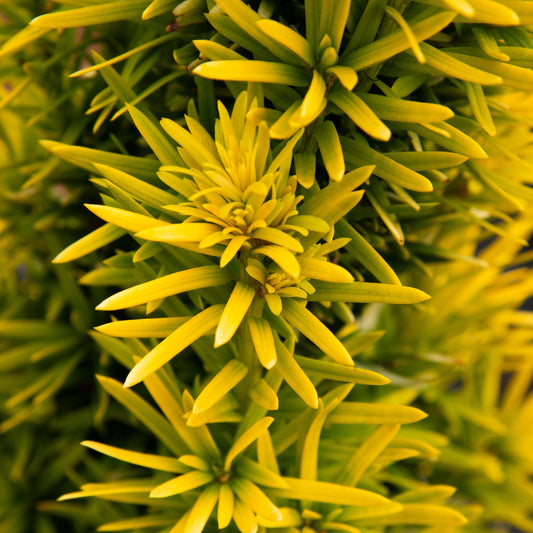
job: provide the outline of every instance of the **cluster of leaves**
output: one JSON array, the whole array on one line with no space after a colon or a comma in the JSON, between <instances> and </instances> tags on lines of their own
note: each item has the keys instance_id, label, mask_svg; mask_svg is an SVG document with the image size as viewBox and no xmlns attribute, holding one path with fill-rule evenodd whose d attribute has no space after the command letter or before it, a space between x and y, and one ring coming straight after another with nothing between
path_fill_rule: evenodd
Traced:
<instances>
[{"instance_id":1,"label":"cluster of leaves","mask_svg":"<svg viewBox=\"0 0 533 533\"><path fill-rule=\"evenodd\" d=\"M509 0L339 1L305 0L246 2L238 0L67 1L66 8L39 15L25 26L37 6L0 4L7 29L0 56L7 59L1 114L2 194L2 289L7 301L0 320L2 387L0 430L10 433L0 451L6 458L20 439L14 467L0 474L8 499L0 505L6 531L48 531L54 526L45 516L25 523L24 509L12 515L13 479L26 481L61 446L71 453L38 476L47 481L34 498L50 497L49 481L84 456L73 479L82 489L62 496L62 501L95 496L89 515L105 522L100 531L140 530L197 533L230 527L243 533L274 530L291 532L488 531L504 522L532 532L530 431L531 316L516 310L533 291L521 249L533 228L526 211L532 199L529 94L533 87L530 2ZM50 446L30 462L33 433L43 426L57 432L50 418L64 418L65 436L50 435ZM107 395L89 404L71 392L101 365L98 382ZM72 443L116 423L122 431L107 431L109 443L85 440L84 446L112 458L102 466ZM48 503L40 508L69 515L80 529L87 509L70 503ZM105 223L92 231L89 215L65 215L81 201ZM92 308L113 314L87 338L85 333L95 322ZM87 234L58 253L80 228ZM74 261L86 272L80 277L68 263ZM112 396L131 416L107 402ZM23 235L31 245L14 248ZM69 404L68 413L57 409L58 401Z\"/></svg>"}]
</instances>

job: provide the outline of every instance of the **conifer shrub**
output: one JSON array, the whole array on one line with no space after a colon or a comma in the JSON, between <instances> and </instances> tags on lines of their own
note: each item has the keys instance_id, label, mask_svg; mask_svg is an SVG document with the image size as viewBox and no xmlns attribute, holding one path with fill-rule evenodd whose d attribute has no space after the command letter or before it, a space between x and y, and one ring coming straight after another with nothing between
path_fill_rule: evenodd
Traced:
<instances>
[{"instance_id":1,"label":"conifer shrub","mask_svg":"<svg viewBox=\"0 0 533 533\"><path fill-rule=\"evenodd\" d=\"M528 242L532 233L533 3L525 0L258 0L55 0L51 2L0 0L0 531L8 533L110 531L284 533L533 532L533 398L531 394L533 317L523 304L533 293Z\"/></svg>"}]
</instances>

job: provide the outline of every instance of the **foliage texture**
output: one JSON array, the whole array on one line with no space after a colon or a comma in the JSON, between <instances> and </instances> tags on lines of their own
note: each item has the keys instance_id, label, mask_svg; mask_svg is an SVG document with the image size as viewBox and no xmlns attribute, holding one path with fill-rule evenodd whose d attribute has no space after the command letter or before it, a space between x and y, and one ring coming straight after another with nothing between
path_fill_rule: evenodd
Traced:
<instances>
[{"instance_id":1,"label":"foliage texture","mask_svg":"<svg viewBox=\"0 0 533 533\"><path fill-rule=\"evenodd\" d=\"M51 2L0 0L0 530L4 533L118 531L173 533L227 530L243 533L376 533L533 532L533 397L531 393L533 318L523 305L533 293L528 242L532 234L533 108L533 2L522 0L183 0L55 0Z\"/></svg>"}]
</instances>

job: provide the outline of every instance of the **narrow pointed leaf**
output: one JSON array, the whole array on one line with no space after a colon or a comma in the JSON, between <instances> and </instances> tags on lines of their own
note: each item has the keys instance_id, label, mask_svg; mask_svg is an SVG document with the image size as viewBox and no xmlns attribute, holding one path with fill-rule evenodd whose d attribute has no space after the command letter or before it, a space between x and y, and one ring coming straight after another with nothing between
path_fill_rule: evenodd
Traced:
<instances>
[{"instance_id":1,"label":"narrow pointed leaf","mask_svg":"<svg viewBox=\"0 0 533 533\"><path fill-rule=\"evenodd\" d=\"M146 355L143 358L130 372L124 384L125 387L130 387L141 381L146 377L158 369L188 346L201 337L207 334L215 327L219 320L223 309L223 305L215 305L202 311L182 325Z\"/></svg>"},{"instance_id":2,"label":"narrow pointed leaf","mask_svg":"<svg viewBox=\"0 0 533 533\"><path fill-rule=\"evenodd\" d=\"M224 470L228 472L235 458L256 440L260 434L267 430L267 429L274 420L272 417L265 417L260 420L242 434L233 444L227 454L224 464Z\"/></svg>"},{"instance_id":3,"label":"narrow pointed leaf","mask_svg":"<svg viewBox=\"0 0 533 533\"><path fill-rule=\"evenodd\" d=\"M169 422L149 404L134 392L123 387L121 383L110 378L102 376L97 376L98 381L106 391L125 407L174 453L178 456L184 453L179 444L176 432Z\"/></svg>"},{"instance_id":4,"label":"narrow pointed leaf","mask_svg":"<svg viewBox=\"0 0 533 533\"><path fill-rule=\"evenodd\" d=\"M451 77L466 81L488 85L497 85L502 83L502 78L489 72L476 68L467 63L465 63L426 43L421 43L420 46L429 66L435 68Z\"/></svg>"},{"instance_id":5,"label":"narrow pointed leaf","mask_svg":"<svg viewBox=\"0 0 533 533\"><path fill-rule=\"evenodd\" d=\"M275 337L276 348L278 356L276 368L287 383L310 408L317 409L319 405L318 400L318 394L314 386L309 378L297 363L293 355L279 339Z\"/></svg>"},{"instance_id":6,"label":"narrow pointed leaf","mask_svg":"<svg viewBox=\"0 0 533 533\"><path fill-rule=\"evenodd\" d=\"M362 518L358 520L358 524L364 525L368 524L373 526L378 525L395 525L399 524L404 525L433 525L442 528L458 527L464 525L467 521L461 513L447 507L432 504L420 503L406 503L401 510L396 513L373 518L366 520Z\"/></svg>"},{"instance_id":7,"label":"narrow pointed leaf","mask_svg":"<svg viewBox=\"0 0 533 533\"><path fill-rule=\"evenodd\" d=\"M382 62L406 50L410 47L410 41L402 30L400 29L384 37L377 39L369 44L349 52L341 57L340 63L349 66L357 71L366 69L371 66ZM445 11L429 16L413 24L409 24L415 37L418 42L424 41L444 28L455 18L456 13Z\"/></svg>"},{"instance_id":8,"label":"narrow pointed leaf","mask_svg":"<svg viewBox=\"0 0 533 533\"><path fill-rule=\"evenodd\" d=\"M380 141L388 141L391 136L391 131L378 117L372 108L367 105L364 100L355 93L339 88L329 94L329 98L334 103L362 130L369 135Z\"/></svg>"},{"instance_id":9,"label":"narrow pointed leaf","mask_svg":"<svg viewBox=\"0 0 533 533\"><path fill-rule=\"evenodd\" d=\"M277 521L281 520L282 516L281 512L265 494L253 483L245 478L234 478L230 483L236 495L258 515L269 520Z\"/></svg>"},{"instance_id":10,"label":"narrow pointed leaf","mask_svg":"<svg viewBox=\"0 0 533 533\"><path fill-rule=\"evenodd\" d=\"M304 68L282 63L277 63L255 60L233 60L229 61L212 61L203 63L194 69L192 73L210 79L233 81L255 82L270 83L300 87L305 87L309 85L310 81L309 76Z\"/></svg>"},{"instance_id":11,"label":"narrow pointed leaf","mask_svg":"<svg viewBox=\"0 0 533 533\"><path fill-rule=\"evenodd\" d=\"M99 24L123 20L132 20L139 19L143 10L146 6L146 0L128 0L122 1L112 2L63 11L60 11L42 15L33 19L30 24L42 28L53 28L51 29L83 27L95 24Z\"/></svg>"},{"instance_id":12,"label":"narrow pointed leaf","mask_svg":"<svg viewBox=\"0 0 533 533\"><path fill-rule=\"evenodd\" d=\"M321 349L325 353L337 362L343 364L353 366L353 362L347 350L332 332L312 313L302 305L287 299L283 307L282 315L287 321Z\"/></svg>"},{"instance_id":13,"label":"narrow pointed leaf","mask_svg":"<svg viewBox=\"0 0 533 533\"><path fill-rule=\"evenodd\" d=\"M296 361L307 374L316 378L328 379L347 382L374 385L382 385L390 383L390 379L376 372L351 366L342 365L338 363L327 361L313 359L306 357L295 355L294 357Z\"/></svg>"},{"instance_id":14,"label":"narrow pointed leaf","mask_svg":"<svg viewBox=\"0 0 533 533\"><path fill-rule=\"evenodd\" d=\"M180 224L169 224L160 222L147 229L140 229L136 235L139 238L159 242L164 242L177 245L182 242L186 243L195 242L199 242L212 233L219 230L218 226L210 223L196 222L189 223L185 222Z\"/></svg>"},{"instance_id":15,"label":"narrow pointed leaf","mask_svg":"<svg viewBox=\"0 0 533 533\"><path fill-rule=\"evenodd\" d=\"M268 245L256 248L252 251L256 254L266 255L281 267L286 273L295 278L297 278L300 274L300 266L294 254L285 248L273 245Z\"/></svg>"},{"instance_id":16,"label":"narrow pointed leaf","mask_svg":"<svg viewBox=\"0 0 533 533\"><path fill-rule=\"evenodd\" d=\"M138 232L146 229L147 228L153 228L159 226L168 226L166 223L149 216L143 215L122 209L103 205L99 205L85 204L85 207L105 221L131 232Z\"/></svg>"},{"instance_id":17,"label":"narrow pointed leaf","mask_svg":"<svg viewBox=\"0 0 533 533\"><path fill-rule=\"evenodd\" d=\"M289 234L275 228L268 227L264 228L259 228L253 232L252 237L262 240L267 241L297 253L303 253L303 249L302 244Z\"/></svg>"},{"instance_id":18,"label":"narrow pointed leaf","mask_svg":"<svg viewBox=\"0 0 533 533\"><path fill-rule=\"evenodd\" d=\"M337 482L350 486L355 486L359 481L367 469L386 447L398 432L400 424L391 423L382 425L368 437L364 440L350 460L341 471Z\"/></svg>"},{"instance_id":19,"label":"narrow pointed leaf","mask_svg":"<svg viewBox=\"0 0 533 533\"><path fill-rule=\"evenodd\" d=\"M313 279L326 281L334 283L341 282L349 282L353 281L353 276L345 269L339 265L327 261L310 258L304 256L299 258L301 269L301 276Z\"/></svg>"},{"instance_id":20,"label":"narrow pointed leaf","mask_svg":"<svg viewBox=\"0 0 533 533\"><path fill-rule=\"evenodd\" d=\"M267 19L257 21L256 24L259 28L264 33L293 52L309 65L314 65L316 60L311 46L307 40L298 33L289 27L276 21Z\"/></svg>"},{"instance_id":21,"label":"narrow pointed leaf","mask_svg":"<svg viewBox=\"0 0 533 533\"><path fill-rule=\"evenodd\" d=\"M192 411L194 413L200 413L210 408L223 397L244 378L248 371L248 367L238 360L232 360L223 367L210 381L204 388L195 401Z\"/></svg>"},{"instance_id":22,"label":"narrow pointed leaf","mask_svg":"<svg viewBox=\"0 0 533 533\"><path fill-rule=\"evenodd\" d=\"M229 272L213 264L189 269L164 276L124 290L108 298L97 306L97 310L116 310L131 307L170 296L203 288L219 286L230 282L232 278Z\"/></svg>"},{"instance_id":23,"label":"narrow pointed leaf","mask_svg":"<svg viewBox=\"0 0 533 533\"><path fill-rule=\"evenodd\" d=\"M150 497L157 498L163 498L183 493L194 489L209 483L213 480L213 474L205 471L195 470L172 479L158 486L151 491Z\"/></svg>"},{"instance_id":24,"label":"narrow pointed leaf","mask_svg":"<svg viewBox=\"0 0 533 533\"><path fill-rule=\"evenodd\" d=\"M182 473L186 471L185 466L180 463L177 458L144 453L136 452L92 441L82 441L82 445L106 455L113 457L122 461L153 469L176 473Z\"/></svg>"},{"instance_id":25,"label":"narrow pointed leaf","mask_svg":"<svg viewBox=\"0 0 533 533\"><path fill-rule=\"evenodd\" d=\"M272 368L277 363L277 356L272 329L267 320L259 317L249 317L247 321L248 326L251 335L252 341L258 357L263 366L268 369Z\"/></svg>"},{"instance_id":26,"label":"narrow pointed leaf","mask_svg":"<svg viewBox=\"0 0 533 533\"><path fill-rule=\"evenodd\" d=\"M184 531L188 533L201 533L210 517L217 502L219 491L217 484L213 484L206 488L199 497L191 509L186 524Z\"/></svg>"},{"instance_id":27,"label":"narrow pointed leaf","mask_svg":"<svg viewBox=\"0 0 533 533\"><path fill-rule=\"evenodd\" d=\"M343 152L337 131L334 125L331 121L325 121L316 129L315 134L323 161L330 178L335 181L340 181L344 175L345 171L345 165Z\"/></svg>"},{"instance_id":28,"label":"narrow pointed leaf","mask_svg":"<svg viewBox=\"0 0 533 533\"><path fill-rule=\"evenodd\" d=\"M411 406L356 402L343 402L330 416L330 423L341 424L385 424L389 423L398 424L406 424L416 422L424 418L428 415L420 410Z\"/></svg>"},{"instance_id":29,"label":"narrow pointed leaf","mask_svg":"<svg viewBox=\"0 0 533 533\"><path fill-rule=\"evenodd\" d=\"M376 493L366 490L354 488L327 482L306 480L296 478L286 477L284 479L290 487L286 489L271 489L270 493L278 497L311 501L326 503L332 503L337 505L360 506L381 506L390 503L390 500Z\"/></svg>"},{"instance_id":30,"label":"narrow pointed leaf","mask_svg":"<svg viewBox=\"0 0 533 533\"><path fill-rule=\"evenodd\" d=\"M303 124L307 124L317 116L324 108L324 101L327 89L325 80L321 74L314 69L312 81L299 109L299 121Z\"/></svg>"},{"instance_id":31,"label":"narrow pointed leaf","mask_svg":"<svg viewBox=\"0 0 533 533\"><path fill-rule=\"evenodd\" d=\"M221 346L231 339L239 327L255 296L255 289L248 284L240 281L235 285L228 301L225 306L216 330L215 337L215 347Z\"/></svg>"},{"instance_id":32,"label":"narrow pointed leaf","mask_svg":"<svg viewBox=\"0 0 533 533\"><path fill-rule=\"evenodd\" d=\"M268 410L277 410L279 407L279 402L277 394L275 392L268 384L264 379L260 379L249 392L249 395L252 400L262 407Z\"/></svg>"},{"instance_id":33,"label":"narrow pointed leaf","mask_svg":"<svg viewBox=\"0 0 533 533\"><path fill-rule=\"evenodd\" d=\"M132 105L126 104L126 107L136 126L139 132L150 147L156 156L163 165L180 165L182 160L177 151L175 146L171 144L161 128L158 122L152 121L148 116ZM172 201L164 203L172 203Z\"/></svg>"},{"instance_id":34,"label":"narrow pointed leaf","mask_svg":"<svg viewBox=\"0 0 533 533\"><path fill-rule=\"evenodd\" d=\"M389 182L407 189L422 192L432 192L433 186L427 178L405 166L403 166L382 154L360 142L343 137L341 143L346 161L356 167L370 165L375 165L374 174Z\"/></svg>"},{"instance_id":35,"label":"narrow pointed leaf","mask_svg":"<svg viewBox=\"0 0 533 533\"><path fill-rule=\"evenodd\" d=\"M43 140L39 142L45 149L67 161L75 164L93 173L95 163L104 164L123 171L151 183L155 183L156 173L160 166L159 162L152 159L113 153L79 146L75 146L53 141Z\"/></svg>"},{"instance_id":36,"label":"narrow pointed leaf","mask_svg":"<svg viewBox=\"0 0 533 533\"><path fill-rule=\"evenodd\" d=\"M217 518L219 530L228 526L231 521L234 509L234 503L235 499L234 494L232 490L228 484L220 484L219 490Z\"/></svg>"},{"instance_id":37,"label":"narrow pointed leaf","mask_svg":"<svg viewBox=\"0 0 533 533\"><path fill-rule=\"evenodd\" d=\"M442 105L433 103L412 101L374 94L364 93L353 93L367 104L378 117L384 120L389 120L407 122L430 122L443 121L451 118L454 114L450 108Z\"/></svg>"},{"instance_id":38,"label":"narrow pointed leaf","mask_svg":"<svg viewBox=\"0 0 533 533\"><path fill-rule=\"evenodd\" d=\"M53 259L53 263L62 263L69 262L84 256L112 242L126 234L125 230L112 224L107 223L101 227L91 232L66 248Z\"/></svg>"},{"instance_id":39,"label":"narrow pointed leaf","mask_svg":"<svg viewBox=\"0 0 533 533\"><path fill-rule=\"evenodd\" d=\"M411 131L434 142L439 145L458 154L462 154L474 159L486 159L487 155L481 146L471 137L457 128L446 122L436 122L432 124L444 132L444 134L438 132L419 124L397 123L403 128Z\"/></svg>"}]
</instances>

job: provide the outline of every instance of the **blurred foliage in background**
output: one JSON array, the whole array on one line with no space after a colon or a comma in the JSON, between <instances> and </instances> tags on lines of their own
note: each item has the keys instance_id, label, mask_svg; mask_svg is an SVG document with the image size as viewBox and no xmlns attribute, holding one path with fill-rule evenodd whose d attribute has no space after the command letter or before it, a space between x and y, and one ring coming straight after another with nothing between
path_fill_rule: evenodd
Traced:
<instances>
[{"instance_id":1,"label":"blurred foliage in background","mask_svg":"<svg viewBox=\"0 0 533 533\"><path fill-rule=\"evenodd\" d=\"M0 532L5 533L58 533L104 531L191 533L218 531L300 533L376 533L533 532L533 316L523 305L533 294L531 262L533 155L533 2L522 0L152 0L0 0Z\"/></svg>"}]
</instances>

